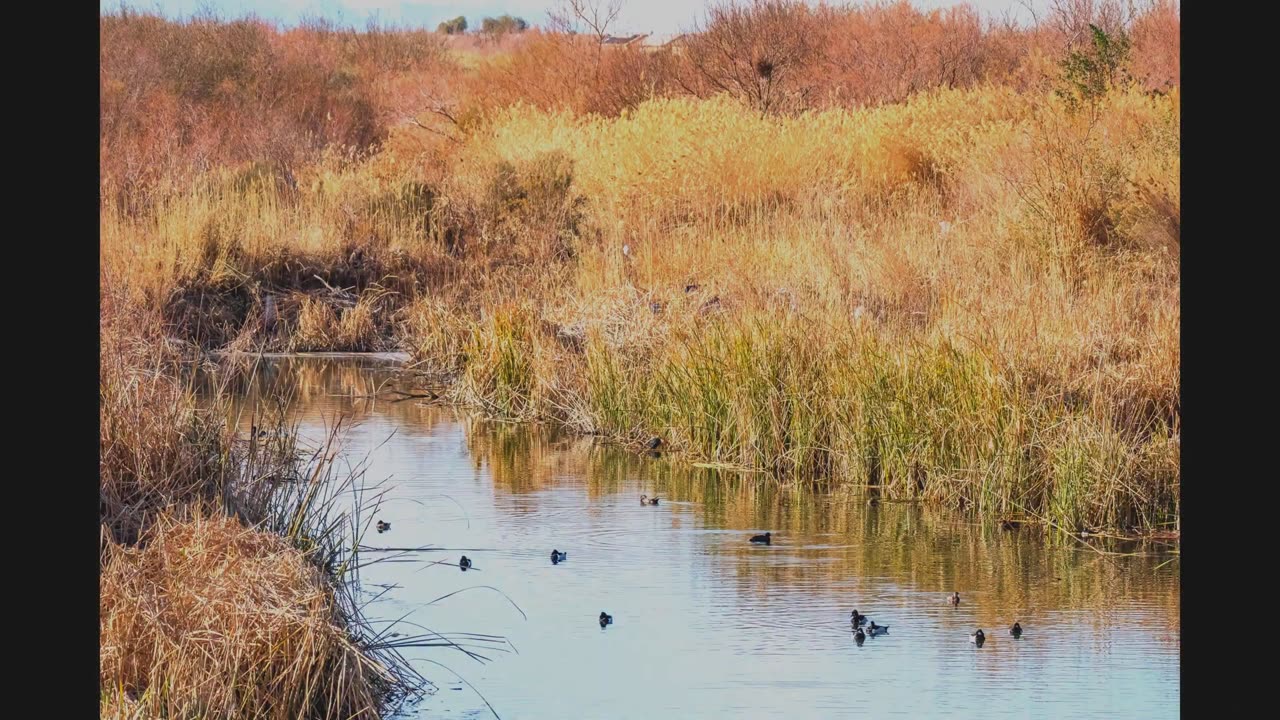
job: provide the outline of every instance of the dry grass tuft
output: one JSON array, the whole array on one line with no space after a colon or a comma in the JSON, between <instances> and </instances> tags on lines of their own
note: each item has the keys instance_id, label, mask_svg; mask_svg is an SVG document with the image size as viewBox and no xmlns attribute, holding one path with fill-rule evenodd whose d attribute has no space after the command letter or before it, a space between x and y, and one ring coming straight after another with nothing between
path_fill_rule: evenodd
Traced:
<instances>
[{"instance_id":1,"label":"dry grass tuft","mask_svg":"<svg viewBox=\"0 0 1280 720\"><path fill-rule=\"evenodd\" d=\"M225 478L223 474L226 447L222 420L197 408L193 393L173 376L178 359L167 353L161 340L149 340L124 335L121 329L108 327L103 331L100 364L100 521L113 541L132 545L163 509L204 505L220 500Z\"/></svg>"},{"instance_id":2,"label":"dry grass tuft","mask_svg":"<svg viewBox=\"0 0 1280 720\"><path fill-rule=\"evenodd\" d=\"M248 528L231 518L197 516L185 522L166 517L152 524L142 548L111 545L100 578L100 681L104 716L146 717L374 718L379 716L375 688L389 680L386 671L373 663L352 643L325 577L281 536Z\"/></svg>"}]
</instances>

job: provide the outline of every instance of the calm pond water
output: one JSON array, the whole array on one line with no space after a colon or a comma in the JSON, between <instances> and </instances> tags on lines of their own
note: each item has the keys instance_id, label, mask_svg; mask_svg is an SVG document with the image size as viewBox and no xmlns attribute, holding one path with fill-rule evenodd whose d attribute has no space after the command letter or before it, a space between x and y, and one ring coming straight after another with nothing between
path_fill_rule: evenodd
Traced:
<instances>
[{"instance_id":1,"label":"calm pond water","mask_svg":"<svg viewBox=\"0 0 1280 720\"><path fill-rule=\"evenodd\" d=\"M342 446L351 465L364 464L363 483L386 492L375 518L392 523L389 533L367 532L363 543L373 548L440 547L374 564L361 573L373 620L403 620L434 631L497 634L511 641L507 651L477 648L490 661L481 663L448 648L404 652L440 689L408 711L412 717L491 717L478 689L502 718L813 717L1009 717L1172 718L1180 713L1180 561L1157 546L1122 547L1130 555L1106 555L1028 530L1007 532L956 514L907 505L868 506L858 495L826 495L781 488L633 454L544 429L478 422L442 408L365 399L390 373L387 364L369 359L273 359L260 373L257 384L291 391L290 411L304 443L318 444L339 415L351 420ZM855 644L848 621L854 607L890 629L890 634ZM775 534L772 546L751 545L747 538L767 530ZM463 552L475 562L469 573L434 561L456 563ZM980 650L967 639L980 626L989 638ZM661 496L660 506L640 506L641 493ZM551 564L551 549L568 551L567 562ZM1007 634L1016 619L1026 631L1019 641ZM958 609L943 600L952 589L962 594ZM601 610L615 617L607 630L597 624ZM260 401L258 389L244 393L245 407ZM401 633L423 632L407 623Z\"/></svg>"}]
</instances>

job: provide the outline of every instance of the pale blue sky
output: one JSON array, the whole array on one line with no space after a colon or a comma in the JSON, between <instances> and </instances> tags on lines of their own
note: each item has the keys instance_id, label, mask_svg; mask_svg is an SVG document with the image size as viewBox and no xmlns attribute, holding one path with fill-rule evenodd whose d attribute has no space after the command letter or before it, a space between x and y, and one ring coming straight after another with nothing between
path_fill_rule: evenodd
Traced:
<instances>
[{"instance_id":1,"label":"pale blue sky","mask_svg":"<svg viewBox=\"0 0 1280 720\"><path fill-rule=\"evenodd\" d=\"M374 14L383 23L404 24L434 28L441 20L464 14L472 27L478 27L480 18L508 13L522 17L534 25L543 25L547 19L547 11L557 5L557 0L137 0L128 4L140 10L158 10L168 17L187 17L200 6L211 7L224 16L236 17L251 12L261 17L291 24L304 16L321 16L350 25L362 26ZM669 33L689 28L695 18L700 18L711 0L624 0L624 8L616 31ZM1002 14L1009 11L1022 20L1028 17L1021 0L970 0L983 14ZM933 8L959 4L954 0L913 0L918 7ZM102 11L119 7L119 0L99 0ZM1049 0L1030 0L1030 5L1038 10L1043 9Z\"/></svg>"}]
</instances>

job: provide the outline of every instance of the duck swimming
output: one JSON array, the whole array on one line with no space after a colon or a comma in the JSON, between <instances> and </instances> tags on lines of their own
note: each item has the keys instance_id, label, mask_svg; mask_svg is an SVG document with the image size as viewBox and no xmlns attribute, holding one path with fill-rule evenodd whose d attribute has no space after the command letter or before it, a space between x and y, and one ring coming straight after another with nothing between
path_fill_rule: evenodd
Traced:
<instances>
[{"instance_id":1,"label":"duck swimming","mask_svg":"<svg viewBox=\"0 0 1280 720\"><path fill-rule=\"evenodd\" d=\"M599 617L599 625L603 628L610 624L612 624L613 620L612 616L602 611Z\"/></svg>"},{"instance_id":2,"label":"duck swimming","mask_svg":"<svg viewBox=\"0 0 1280 720\"><path fill-rule=\"evenodd\" d=\"M1010 635L1017 639L1022 635L1022 629L1019 623L1015 621L1015 622L1010 630Z\"/></svg>"},{"instance_id":3,"label":"duck swimming","mask_svg":"<svg viewBox=\"0 0 1280 720\"><path fill-rule=\"evenodd\" d=\"M958 592L954 592L947 597L947 604L954 606L958 606L960 603L960 597Z\"/></svg>"},{"instance_id":4,"label":"duck swimming","mask_svg":"<svg viewBox=\"0 0 1280 720\"><path fill-rule=\"evenodd\" d=\"M459 562L459 566L461 570L465 572L472 567L472 561L463 554Z\"/></svg>"},{"instance_id":5,"label":"duck swimming","mask_svg":"<svg viewBox=\"0 0 1280 720\"><path fill-rule=\"evenodd\" d=\"M873 637L884 634L887 634L889 626L879 626L873 621L871 621L866 629L867 634Z\"/></svg>"},{"instance_id":6,"label":"duck swimming","mask_svg":"<svg viewBox=\"0 0 1280 720\"><path fill-rule=\"evenodd\" d=\"M376 525L377 532L382 533L388 531L391 527L390 523L379 520Z\"/></svg>"},{"instance_id":7,"label":"duck swimming","mask_svg":"<svg viewBox=\"0 0 1280 720\"><path fill-rule=\"evenodd\" d=\"M761 535L755 535L750 538L750 542L754 543L771 544L771 532L767 532Z\"/></svg>"},{"instance_id":8,"label":"duck swimming","mask_svg":"<svg viewBox=\"0 0 1280 720\"><path fill-rule=\"evenodd\" d=\"M855 608L851 614L851 622L855 627L865 625L868 619L867 616L860 614Z\"/></svg>"},{"instance_id":9,"label":"duck swimming","mask_svg":"<svg viewBox=\"0 0 1280 720\"><path fill-rule=\"evenodd\" d=\"M861 627L856 627L854 631L854 638L857 645L861 646L865 640L866 635Z\"/></svg>"},{"instance_id":10,"label":"duck swimming","mask_svg":"<svg viewBox=\"0 0 1280 720\"><path fill-rule=\"evenodd\" d=\"M985 633L980 629L970 635L970 642L975 644L978 647L982 647L985 641Z\"/></svg>"},{"instance_id":11,"label":"duck swimming","mask_svg":"<svg viewBox=\"0 0 1280 720\"><path fill-rule=\"evenodd\" d=\"M648 496L642 494L640 498L641 505L658 505L660 499L656 497L652 498L648 498Z\"/></svg>"},{"instance_id":12,"label":"duck swimming","mask_svg":"<svg viewBox=\"0 0 1280 720\"><path fill-rule=\"evenodd\" d=\"M551 560L553 564L557 564L567 559L567 552L563 552L553 549L551 556Z\"/></svg>"}]
</instances>

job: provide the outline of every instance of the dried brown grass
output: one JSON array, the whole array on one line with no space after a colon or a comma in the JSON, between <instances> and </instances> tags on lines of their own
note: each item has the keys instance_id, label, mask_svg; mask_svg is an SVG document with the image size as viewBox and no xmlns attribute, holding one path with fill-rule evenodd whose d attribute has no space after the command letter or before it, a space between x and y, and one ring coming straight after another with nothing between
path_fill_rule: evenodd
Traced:
<instances>
[{"instance_id":1,"label":"dried brown grass","mask_svg":"<svg viewBox=\"0 0 1280 720\"><path fill-rule=\"evenodd\" d=\"M197 515L185 522L165 517L150 525L142 546L110 545L100 579L100 684L104 717L138 717L379 718L378 687L390 681L390 675L354 644L326 577L280 535L248 528L234 518Z\"/></svg>"}]
</instances>

